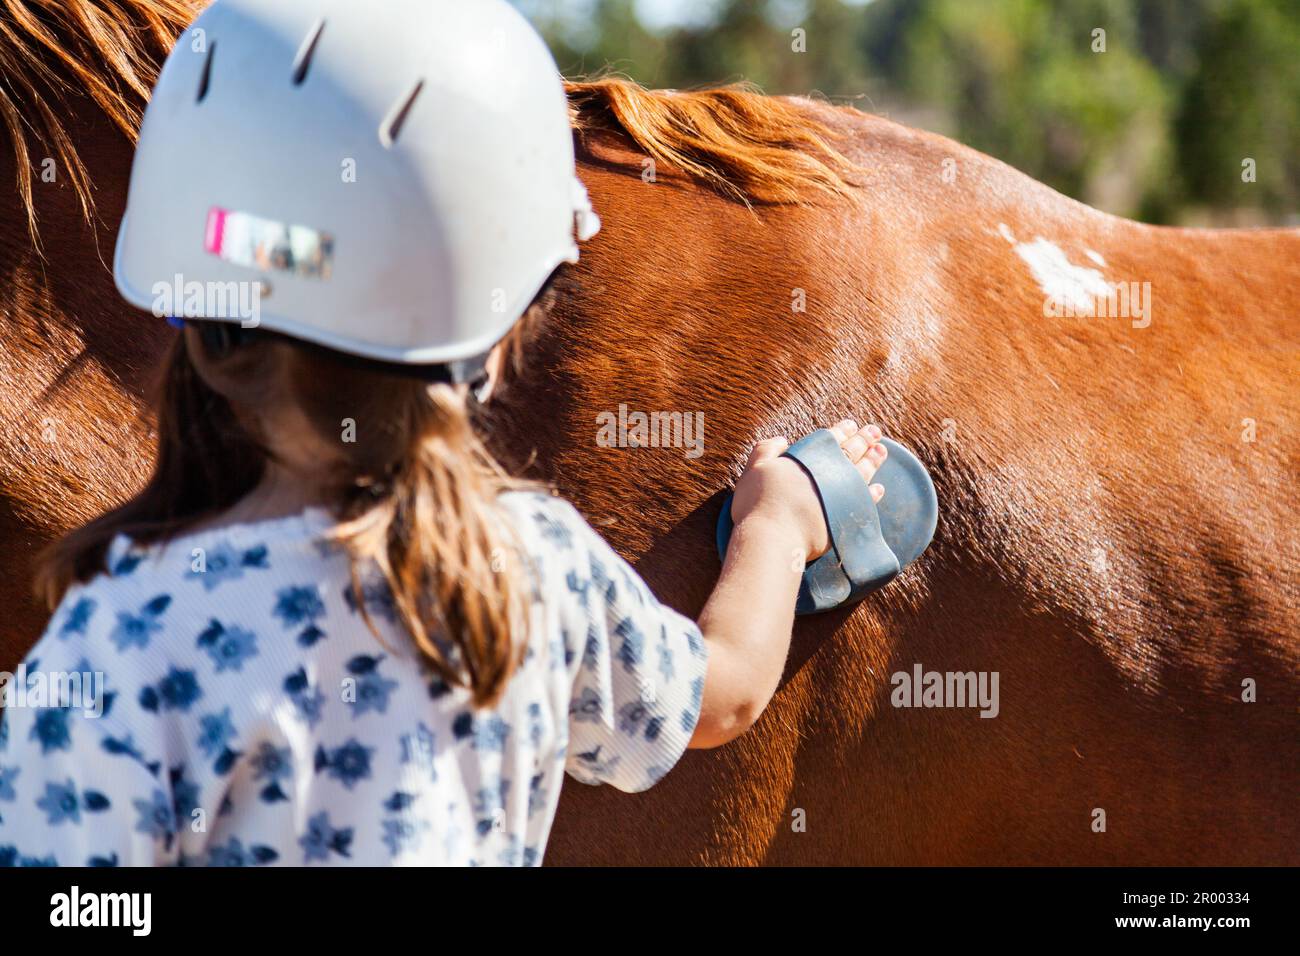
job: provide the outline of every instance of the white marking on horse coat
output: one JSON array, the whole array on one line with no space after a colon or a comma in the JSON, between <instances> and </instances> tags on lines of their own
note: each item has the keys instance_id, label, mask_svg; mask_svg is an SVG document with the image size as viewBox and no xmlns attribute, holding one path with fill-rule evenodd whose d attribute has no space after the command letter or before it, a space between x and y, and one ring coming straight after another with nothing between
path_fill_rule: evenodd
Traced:
<instances>
[{"instance_id":1,"label":"white marking on horse coat","mask_svg":"<svg viewBox=\"0 0 1300 956\"><path fill-rule=\"evenodd\" d=\"M1106 263L1104 259L1100 254L1093 250L1086 250L1086 255L1095 263L1100 266L1105 267Z\"/></svg>"},{"instance_id":2,"label":"white marking on horse coat","mask_svg":"<svg viewBox=\"0 0 1300 956\"><path fill-rule=\"evenodd\" d=\"M1111 287L1098 270L1072 264L1057 245L1041 237L1029 243L1017 243L1011 230L1003 223L998 223L999 234L1013 245L1015 251L1028 265L1033 276L1046 296L1057 303L1068 303L1079 309L1087 309L1097 296L1104 297L1110 293ZM1105 265L1099 254L1089 251L1087 256L1100 265Z\"/></svg>"}]
</instances>

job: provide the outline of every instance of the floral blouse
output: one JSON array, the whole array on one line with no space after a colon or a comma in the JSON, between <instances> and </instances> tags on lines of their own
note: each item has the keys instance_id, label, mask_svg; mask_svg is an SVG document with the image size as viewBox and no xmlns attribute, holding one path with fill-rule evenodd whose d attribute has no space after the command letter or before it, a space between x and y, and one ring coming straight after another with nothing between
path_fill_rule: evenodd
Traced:
<instances>
[{"instance_id":1,"label":"floral blouse","mask_svg":"<svg viewBox=\"0 0 1300 956\"><path fill-rule=\"evenodd\" d=\"M634 571L563 500L530 491L502 497L532 568L534 588L526 655L495 708L474 709L465 690L450 686L424 665L400 629L387 590L375 574L352 581L347 556L321 538L332 522L324 511L200 532L144 549L120 537L108 551L109 572L69 591L42 639L4 687L0 730L0 865L534 865L541 862L565 770L580 781L636 792L656 783L681 757L698 719L706 664L706 648L696 624L659 603ZM358 605L363 604L380 638L366 624Z\"/></svg>"}]
</instances>

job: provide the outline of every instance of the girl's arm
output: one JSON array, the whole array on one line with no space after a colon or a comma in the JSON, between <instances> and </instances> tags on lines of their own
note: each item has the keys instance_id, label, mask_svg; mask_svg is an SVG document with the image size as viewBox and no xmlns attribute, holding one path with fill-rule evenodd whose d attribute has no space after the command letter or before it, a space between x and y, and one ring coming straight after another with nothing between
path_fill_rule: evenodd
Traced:
<instances>
[{"instance_id":1,"label":"girl's arm","mask_svg":"<svg viewBox=\"0 0 1300 956\"><path fill-rule=\"evenodd\" d=\"M715 747L734 739L753 725L775 694L789 652L795 605L804 564L825 552L830 543L818 495L801 467L791 459L780 457L789 444L781 437L758 444L737 484L732 506L734 526L720 578L698 621L708 647L708 661L700 719L688 746L695 748ZM832 428L845 453L868 482L885 458L880 429L872 424L861 429L847 419ZM880 485L871 485L872 499L879 501L884 491Z\"/></svg>"}]
</instances>

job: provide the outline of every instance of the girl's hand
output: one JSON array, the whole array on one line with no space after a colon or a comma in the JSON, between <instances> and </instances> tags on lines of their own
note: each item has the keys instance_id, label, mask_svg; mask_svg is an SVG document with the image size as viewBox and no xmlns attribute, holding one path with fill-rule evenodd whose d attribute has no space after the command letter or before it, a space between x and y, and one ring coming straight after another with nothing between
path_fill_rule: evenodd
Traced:
<instances>
[{"instance_id":1,"label":"girl's hand","mask_svg":"<svg viewBox=\"0 0 1300 956\"><path fill-rule=\"evenodd\" d=\"M745 520L766 519L789 527L801 547L806 547L808 562L820 556L829 548L828 531L818 495L810 479L799 464L792 459L781 457L790 444L783 436L760 442L756 445L736 486L731 508L733 522L738 526ZM878 441L882 433L877 425L868 425L859 429L853 420L847 419L830 428L847 457L858 469L865 481L869 482L885 459L888 451ZM879 502L885 493L882 485L870 484L870 491L874 502Z\"/></svg>"}]
</instances>

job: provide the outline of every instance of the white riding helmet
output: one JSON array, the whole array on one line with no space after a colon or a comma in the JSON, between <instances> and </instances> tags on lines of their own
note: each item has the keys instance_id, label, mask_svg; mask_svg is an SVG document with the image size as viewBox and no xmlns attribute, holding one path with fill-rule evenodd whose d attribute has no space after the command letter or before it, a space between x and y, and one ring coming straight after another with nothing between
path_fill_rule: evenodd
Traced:
<instances>
[{"instance_id":1,"label":"white riding helmet","mask_svg":"<svg viewBox=\"0 0 1300 956\"><path fill-rule=\"evenodd\" d=\"M113 266L117 287L128 301L155 314L228 320L257 325L357 356L397 363L464 365L480 358L509 331L558 264L578 260L577 243L595 234L600 225L577 178L566 98L556 63L536 31L504 0L218 0L181 36L162 69L141 129Z\"/></svg>"}]
</instances>

